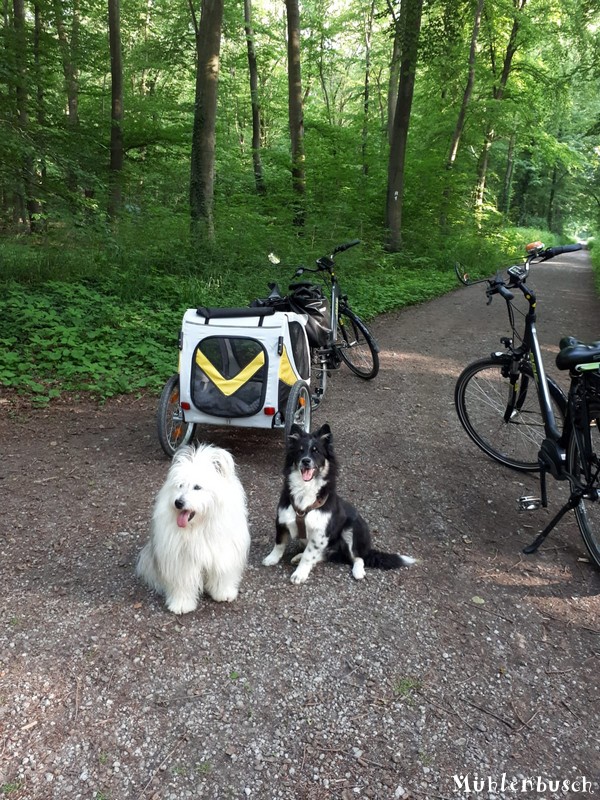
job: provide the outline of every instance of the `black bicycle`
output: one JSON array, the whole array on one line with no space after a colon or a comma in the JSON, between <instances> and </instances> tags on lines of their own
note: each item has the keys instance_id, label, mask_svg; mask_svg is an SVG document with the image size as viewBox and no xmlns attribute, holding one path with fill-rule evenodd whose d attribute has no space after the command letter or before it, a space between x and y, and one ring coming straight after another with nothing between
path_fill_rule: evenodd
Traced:
<instances>
[{"instance_id":1,"label":"black bicycle","mask_svg":"<svg viewBox=\"0 0 600 800\"><path fill-rule=\"evenodd\" d=\"M308 315L307 332L314 371L315 387L312 397L313 408L317 406L325 394L328 374L345 363L355 375L366 380L374 379L379 371L379 348L375 338L365 323L350 307L347 295L343 293L335 272L335 256L361 243L358 239L336 246L332 253L316 260L316 268L298 267L292 277L299 278L305 273L316 273L322 278L323 284L310 281L293 282L288 286L288 295L283 295L275 282L268 285L272 293L266 298L254 301L253 305L271 305L280 310L291 310ZM279 259L271 254L270 261L278 265Z\"/></svg>"},{"instance_id":2,"label":"black bicycle","mask_svg":"<svg viewBox=\"0 0 600 800\"><path fill-rule=\"evenodd\" d=\"M581 250L581 244L546 248L539 242L528 246L528 254L524 264L510 266L507 281L499 275L482 281L471 281L457 269L457 275L464 285L487 282L488 305L496 293L505 299L513 337L502 337L505 352L497 352L466 367L458 378L455 390L455 403L460 422L472 440L492 458L507 466L520 471L540 471L541 497L521 497L518 502L524 510L547 506L546 477L548 473L557 480L570 482L570 494L568 500L534 541L523 550L526 554L534 553L564 515L573 508L585 544L594 562L600 567L600 342L586 344L572 337L562 338L556 362L558 369L570 372L570 387L567 395L546 375L536 329L536 295L526 284L531 264L540 263L561 254ZM514 290L521 292L527 301L528 310L524 315L524 332L520 336L515 326Z\"/></svg>"}]
</instances>

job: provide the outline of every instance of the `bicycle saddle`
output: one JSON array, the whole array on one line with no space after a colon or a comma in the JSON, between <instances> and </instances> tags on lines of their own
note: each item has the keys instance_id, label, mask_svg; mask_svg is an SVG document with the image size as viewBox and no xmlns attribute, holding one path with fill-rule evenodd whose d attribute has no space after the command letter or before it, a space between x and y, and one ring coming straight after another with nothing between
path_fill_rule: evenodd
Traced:
<instances>
[{"instance_id":1,"label":"bicycle saddle","mask_svg":"<svg viewBox=\"0 0 600 800\"><path fill-rule=\"evenodd\" d=\"M583 342L573 337L566 336L562 338L559 343L560 351L556 358L556 365L559 369L564 370L570 369L580 364L585 364L600 361L600 341L589 343Z\"/></svg>"}]
</instances>

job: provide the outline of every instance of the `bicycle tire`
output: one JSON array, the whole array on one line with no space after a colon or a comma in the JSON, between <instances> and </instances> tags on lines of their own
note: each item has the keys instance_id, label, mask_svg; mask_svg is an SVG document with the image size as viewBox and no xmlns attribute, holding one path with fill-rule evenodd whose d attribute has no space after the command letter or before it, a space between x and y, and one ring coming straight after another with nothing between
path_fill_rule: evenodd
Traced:
<instances>
[{"instance_id":1,"label":"bicycle tire","mask_svg":"<svg viewBox=\"0 0 600 800\"><path fill-rule=\"evenodd\" d=\"M596 498L584 497L575 508L575 515L582 538L590 555L596 566L600 568L600 500L597 494ZM567 471L575 477L579 477L581 472L581 457L574 429L570 435L567 447ZM596 454L600 453L600 433L595 422L590 428L592 440L592 449ZM596 479L596 492L600 491L600 485Z\"/></svg>"},{"instance_id":2,"label":"bicycle tire","mask_svg":"<svg viewBox=\"0 0 600 800\"><path fill-rule=\"evenodd\" d=\"M285 420L285 436L286 444L292 427L295 424L300 426L306 433L310 432L312 404L311 403L311 397L309 388L304 381L297 381L291 388L286 405Z\"/></svg>"},{"instance_id":3,"label":"bicycle tire","mask_svg":"<svg viewBox=\"0 0 600 800\"><path fill-rule=\"evenodd\" d=\"M492 357L474 362L466 367L457 380L455 388L455 406L461 424L473 442L491 458L508 467L523 472L539 471L538 454L541 443L546 436L531 366L527 362L521 365L520 393L523 398L521 410L513 412L513 418L507 423L504 419L509 393L512 389L509 378L503 376L502 371L507 362ZM566 410L566 401L563 393L555 383L548 381L549 392L557 426L561 429Z\"/></svg>"},{"instance_id":4,"label":"bicycle tire","mask_svg":"<svg viewBox=\"0 0 600 800\"><path fill-rule=\"evenodd\" d=\"M364 380L371 380L378 374L380 365L377 345L373 336L364 322L352 311L348 308L340 308L338 316L338 323L336 343L336 347L341 358L353 373Z\"/></svg>"},{"instance_id":5,"label":"bicycle tire","mask_svg":"<svg viewBox=\"0 0 600 800\"><path fill-rule=\"evenodd\" d=\"M171 458L178 448L189 443L194 438L196 424L185 422L180 406L179 375L172 375L165 384L160 397L157 412L157 427L158 439L165 454Z\"/></svg>"}]
</instances>

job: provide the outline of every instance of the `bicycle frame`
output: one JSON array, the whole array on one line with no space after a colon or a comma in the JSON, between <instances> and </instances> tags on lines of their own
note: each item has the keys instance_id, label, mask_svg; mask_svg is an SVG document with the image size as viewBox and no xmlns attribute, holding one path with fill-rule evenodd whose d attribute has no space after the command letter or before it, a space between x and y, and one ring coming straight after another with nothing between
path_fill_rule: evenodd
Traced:
<instances>
[{"instance_id":1,"label":"bicycle frame","mask_svg":"<svg viewBox=\"0 0 600 800\"><path fill-rule=\"evenodd\" d=\"M540 409L544 423L546 437L558 443L562 436L557 427L554 413L552 408L548 384L549 379L546 374L537 332L536 321L536 297L534 292L527 287L525 283L519 282L516 286L523 294L528 303L529 308L525 318L525 328L521 347L513 351L512 355L519 360L526 355L531 365L540 403ZM509 307L509 316L513 315L510 306L511 299L507 297L506 302ZM518 405L518 399L513 408Z\"/></svg>"},{"instance_id":2,"label":"bicycle frame","mask_svg":"<svg viewBox=\"0 0 600 800\"><path fill-rule=\"evenodd\" d=\"M328 375L328 370L338 369L341 363L335 348L341 289L333 268L333 258L328 269L321 270L329 274L330 302L330 325L325 346L314 351L317 367L315 373L316 388L313 396L315 408L319 403L326 392ZM316 272L319 270L308 270L304 270Z\"/></svg>"},{"instance_id":3,"label":"bicycle frame","mask_svg":"<svg viewBox=\"0 0 600 800\"><path fill-rule=\"evenodd\" d=\"M527 274L531 259L527 260L524 274L520 267L511 273L509 286L520 290L528 304L528 310L525 316L525 326L520 347L513 347L513 340L503 336L502 341L509 351L493 353L492 357L509 363L509 375L513 390L508 400L503 420L508 423L515 412L521 409L526 397L527 387L518 384L520 373L518 366L525 357L531 366L539 402L546 438L555 444L558 450L556 454L560 462L564 462L564 448L558 448L562 435L558 428L552 407L548 384L552 383L564 397L562 390L546 374L536 326L536 308L537 300L535 294L524 282L523 276ZM506 302L511 329L515 334L514 314L511 303L515 296L502 284L499 290Z\"/></svg>"},{"instance_id":4,"label":"bicycle frame","mask_svg":"<svg viewBox=\"0 0 600 800\"><path fill-rule=\"evenodd\" d=\"M305 272L318 273L326 273L323 279L330 291L330 325L325 346L313 351L317 365L315 377L316 387L313 397L313 401L315 408L322 399L326 391L328 374L328 370L337 370L341 365L341 360L336 346L338 325L343 324L339 317L340 304L346 305L344 297L334 269L335 263L333 258L336 254L360 243L359 239L338 247L331 255L318 259L316 269L301 267L296 274L301 274Z\"/></svg>"}]
</instances>

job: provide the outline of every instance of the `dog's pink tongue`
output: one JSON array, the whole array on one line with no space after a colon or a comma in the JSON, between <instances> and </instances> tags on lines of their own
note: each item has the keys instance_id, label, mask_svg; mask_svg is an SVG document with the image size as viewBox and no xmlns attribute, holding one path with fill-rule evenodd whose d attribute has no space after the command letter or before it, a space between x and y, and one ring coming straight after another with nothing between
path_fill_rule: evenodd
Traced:
<instances>
[{"instance_id":1,"label":"dog's pink tongue","mask_svg":"<svg viewBox=\"0 0 600 800\"><path fill-rule=\"evenodd\" d=\"M315 470L310 468L304 468L302 469L301 470L301 474L304 481L306 482L310 481L313 477Z\"/></svg>"},{"instance_id":2,"label":"dog's pink tongue","mask_svg":"<svg viewBox=\"0 0 600 800\"><path fill-rule=\"evenodd\" d=\"M186 510L179 512L177 519L177 525L181 528L186 528L189 519L190 512Z\"/></svg>"}]
</instances>

